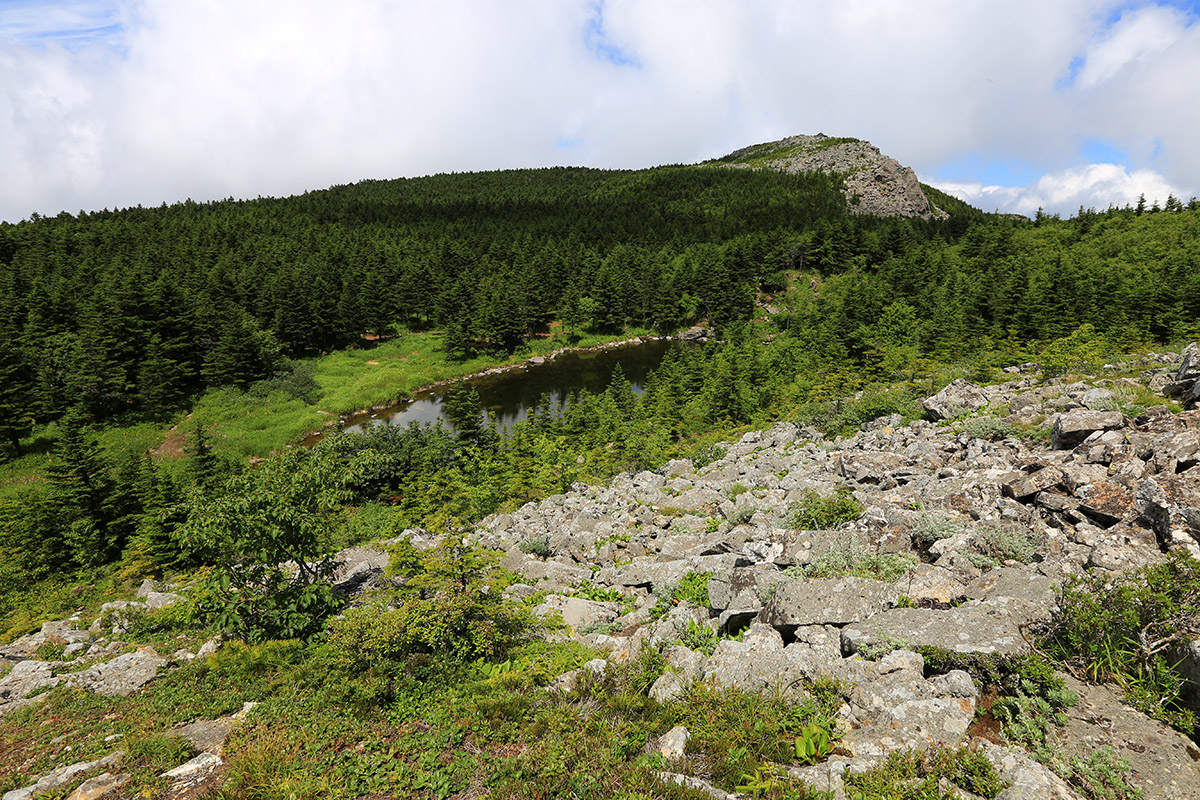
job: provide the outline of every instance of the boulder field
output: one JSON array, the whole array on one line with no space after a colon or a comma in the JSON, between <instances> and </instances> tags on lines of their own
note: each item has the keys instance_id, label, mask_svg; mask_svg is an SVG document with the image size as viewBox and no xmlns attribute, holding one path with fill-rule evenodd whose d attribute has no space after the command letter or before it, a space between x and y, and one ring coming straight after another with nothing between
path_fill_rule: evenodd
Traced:
<instances>
[{"instance_id":1,"label":"boulder field","mask_svg":"<svg viewBox=\"0 0 1200 800\"><path fill-rule=\"evenodd\" d=\"M573 637L607 655L556 678L551 687L569 690L587 669L595 673L648 647L660 647L670 668L650 690L663 703L678 702L693 681L801 697L815 681L829 680L843 687L838 754L814 766L791 769L796 776L844 798L841 775L871 768L893 750L938 744L982 750L1010 784L1001 800L1080 797L1063 780L1022 751L974 727L984 690L965 670L938 671L915 649L933 647L962 654L1025 654L1034 646L1031 630L1052 615L1062 581L1090 570L1118 574L1162 561L1172 551L1200 552L1200 411L1133 405L1134 393L1159 392L1195 405L1198 349L1193 344L1176 367L1151 362L1140 377L1073 382L1023 377L988 387L957 380L923 402L927 418L905 423L897 416L876 419L848 438L828 438L815 429L785 422L724 445L708 464L676 459L657 470L620 475L604 486L576 484L568 491L480 521L469 536L504 553L503 564L523 579L505 590L513 598L536 596L536 613L564 623L552 636ZM79 618L55 623L0 650L13 667L0 678L0 715L37 699L37 691L64 681L110 695L134 692L163 668L213 651L216 640L195 653L126 652L119 639L124 604L116 603L89 626ZM1193 741L1127 705L1117 689L1065 678L1079 697L1058 734L1058 746L1081 755L1109 746L1130 763L1128 780L1153 800L1200 798L1200 750ZM385 551L367 545L339 553L338 590L359 598L384 581ZM218 733L188 775L220 763L220 745L236 718L210 723ZM1180 648L1178 667L1194 690L1200 675L1200 642ZM60 644L77 658L71 667L32 657L45 642ZM148 610L177 599L146 584L137 603ZM688 732L681 728L656 745L665 753L682 752ZM680 584L704 587L696 602L671 602ZM852 512L823 520L814 510L837 501ZM698 633L714 643L709 649L684 645ZM433 538L413 530L418 547L430 546ZM33 787L4 795L9 800L32 796ZM84 765L97 773L109 762Z\"/></svg>"}]
</instances>

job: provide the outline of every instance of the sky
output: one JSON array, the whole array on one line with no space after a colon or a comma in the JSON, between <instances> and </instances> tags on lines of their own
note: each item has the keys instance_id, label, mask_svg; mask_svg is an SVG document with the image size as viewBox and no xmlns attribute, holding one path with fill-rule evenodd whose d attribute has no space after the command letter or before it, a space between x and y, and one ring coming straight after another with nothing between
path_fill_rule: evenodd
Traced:
<instances>
[{"instance_id":1,"label":"sky","mask_svg":"<svg viewBox=\"0 0 1200 800\"><path fill-rule=\"evenodd\" d=\"M1073 215L1078 209L1200 195L1200 0L514 0L0 0L0 221L139 205L285 195L357 181L453 172L561 165L630 168L703 161L751 144L800 133L865 138L933 184L987 211Z\"/></svg>"}]
</instances>

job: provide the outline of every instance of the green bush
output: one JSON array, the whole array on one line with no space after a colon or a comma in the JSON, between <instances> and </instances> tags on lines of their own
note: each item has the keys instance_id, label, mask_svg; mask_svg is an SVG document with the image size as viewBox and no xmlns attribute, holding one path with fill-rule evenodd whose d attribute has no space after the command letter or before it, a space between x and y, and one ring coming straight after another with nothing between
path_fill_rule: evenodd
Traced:
<instances>
[{"instance_id":1,"label":"green bush","mask_svg":"<svg viewBox=\"0 0 1200 800\"><path fill-rule=\"evenodd\" d=\"M354 608L329 623L326 636L337 658L352 671L364 671L373 667L392 670L418 655L456 662L497 658L532 634L537 627L527 606L502 599L501 592L504 576L497 566L498 554L449 537L441 546L421 554L399 547L393 555L393 572L406 580L393 607L373 606Z\"/></svg>"},{"instance_id":2,"label":"green bush","mask_svg":"<svg viewBox=\"0 0 1200 800\"><path fill-rule=\"evenodd\" d=\"M1041 364L1043 376L1049 378L1070 372L1091 374L1099 371L1107 357L1115 351L1112 344L1094 329L1090 323L1084 323L1069 335L1055 340L1046 346L1039 358Z\"/></svg>"},{"instance_id":3,"label":"green bush","mask_svg":"<svg viewBox=\"0 0 1200 800\"><path fill-rule=\"evenodd\" d=\"M1190 735L1195 731L1195 715L1181 703L1182 681L1172 668L1171 653L1176 644L1200 636L1200 561L1181 551L1162 562L1121 575L1095 574L1071 577L1058 592L1057 609L1042 639L1042 647L1050 654L1063 660L1070 670L1094 682L1112 681L1124 687L1127 699L1140 710Z\"/></svg>"},{"instance_id":4,"label":"green bush","mask_svg":"<svg viewBox=\"0 0 1200 800\"><path fill-rule=\"evenodd\" d=\"M854 497L852 490L846 486L839 486L832 497L825 497L812 490L805 493L789 518L789 522L792 527L801 529L820 530L834 528L841 524L858 519L865 509Z\"/></svg>"},{"instance_id":5,"label":"green bush","mask_svg":"<svg viewBox=\"0 0 1200 800\"><path fill-rule=\"evenodd\" d=\"M709 608L708 584L713 574L706 572L697 573L688 571L680 580L672 592L672 596L675 601L697 607L704 608Z\"/></svg>"}]
</instances>

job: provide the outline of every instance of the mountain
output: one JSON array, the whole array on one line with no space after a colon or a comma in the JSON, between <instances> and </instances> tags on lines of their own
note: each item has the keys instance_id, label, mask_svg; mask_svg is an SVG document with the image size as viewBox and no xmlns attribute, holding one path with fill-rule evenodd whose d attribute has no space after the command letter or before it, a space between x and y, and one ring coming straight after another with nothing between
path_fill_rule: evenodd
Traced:
<instances>
[{"instance_id":1,"label":"mountain","mask_svg":"<svg viewBox=\"0 0 1200 800\"><path fill-rule=\"evenodd\" d=\"M850 213L883 216L918 217L925 219L946 219L947 213L930 202L912 169L885 155L868 141L853 138L831 137L819 132L815 135L796 135L772 142L745 147L708 164L771 169L790 173L823 172L844 175L844 193Z\"/></svg>"}]
</instances>

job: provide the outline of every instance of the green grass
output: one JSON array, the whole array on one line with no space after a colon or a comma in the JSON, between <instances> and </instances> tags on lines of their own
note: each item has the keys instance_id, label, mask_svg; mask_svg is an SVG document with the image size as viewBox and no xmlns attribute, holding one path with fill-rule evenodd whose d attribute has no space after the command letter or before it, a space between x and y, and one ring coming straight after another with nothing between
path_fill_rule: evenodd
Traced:
<instances>
[{"instance_id":1,"label":"green grass","mask_svg":"<svg viewBox=\"0 0 1200 800\"><path fill-rule=\"evenodd\" d=\"M64 759L68 746L71 760L99 758L123 745L130 753L121 769L134 775L126 796L151 796L164 790L158 774L186 760L191 751L168 731L173 724L231 714L248 701L260 702L225 747L228 770L221 794L228 798L357 797L371 794L442 799L460 791L482 798L594 798L626 797L701 800L702 793L657 781L653 772L668 765L660 756L644 754L649 740L682 723L693 735L685 762L672 767L711 780L731 791L763 766L795 764L795 741L812 725L829 726L841 699L838 691L814 685L811 699L796 702L698 684L678 703L660 707L645 692L666 665L658 654L611 667L603 679L584 679L577 690L566 694L544 688L549 679L593 656L575 644L532 643L511 654L505 663L464 665L456 669L413 670L395 674L342 672L325 645L284 641L247 646L235 641L211 658L186 664L128 698L107 698L59 687L43 702L0 719L0 792L23 786ZM783 779L795 797L810 797L798 782Z\"/></svg>"}]
</instances>

